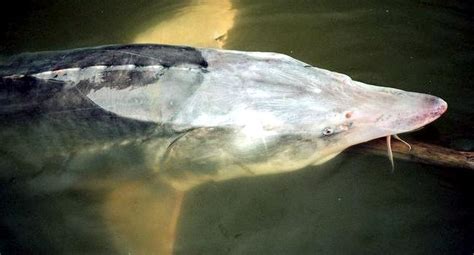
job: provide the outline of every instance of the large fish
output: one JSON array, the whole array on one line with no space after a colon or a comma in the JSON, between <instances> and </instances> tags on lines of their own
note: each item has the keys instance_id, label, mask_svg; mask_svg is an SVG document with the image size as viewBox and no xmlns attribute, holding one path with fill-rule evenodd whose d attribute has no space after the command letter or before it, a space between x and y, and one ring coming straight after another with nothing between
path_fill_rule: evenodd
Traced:
<instances>
[{"instance_id":1,"label":"large fish","mask_svg":"<svg viewBox=\"0 0 474 255\"><path fill-rule=\"evenodd\" d=\"M381 137L388 137L420 128L437 119L447 108L446 102L435 96L370 85L352 80L349 76L315 67L282 54L220 50L161 45L118 45L54 52L27 53L11 57L0 64L0 116L2 128L0 132L2 169L0 180L5 183L13 179L23 181L34 191L59 191L82 185L101 185L134 177L145 177L173 190L185 191L206 181L218 181L240 177L287 172L326 162L350 146ZM175 219L180 204L178 194L173 206L167 206ZM152 249L171 249L172 238L164 238L160 246ZM166 231L173 237L174 222ZM113 228L116 233L128 230Z\"/></svg>"}]
</instances>

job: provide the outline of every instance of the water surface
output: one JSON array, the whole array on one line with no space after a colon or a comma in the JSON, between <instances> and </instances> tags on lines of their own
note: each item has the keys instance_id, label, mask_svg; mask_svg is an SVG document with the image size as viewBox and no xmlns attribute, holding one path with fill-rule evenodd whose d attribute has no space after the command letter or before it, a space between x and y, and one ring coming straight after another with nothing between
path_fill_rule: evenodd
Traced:
<instances>
[{"instance_id":1,"label":"water surface","mask_svg":"<svg viewBox=\"0 0 474 255\"><path fill-rule=\"evenodd\" d=\"M234 0L229 2L203 1L43 1L19 2L11 11L14 17L2 17L7 29L1 32L1 55L26 51L51 50L117 43L146 42L160 42L243 50L282 52L316 66L347 74L354 79L368 83L437 95L449 102L448 112L433 124L406 137L461 150L473 151L474 145L474 91L472 83L474 76L474 9L470 1L331 1L327 0L269 1ZM396 170L391 174L389 161L384 157L344 153L321 167L311 167L294 173L235 180L201 186L186 195L177 231L176 254L465 254L472 254L474 250L474 174L466 170L442 168L396 160ZM153 229L147 228L150 222L157 220L154 211L161 201L155 196L153 184L141 179L142 173L133 147L98 156L96 161L79 161L71 171L102 170L129 173L131 168L138 178L118 185L91 186L63 190L57 180L36 179L51 189L33 194L23 187L28 171L12 175L12 170L33 169L34 157L42 158L41 144L48 143L48 130L30 130L26 128L15 130L3 128L0 154L2 175L0 193L0 253L13 254L17 252L44 253L133 254L138 251L144 253L153 247ZM24 137L25 144L17 147L16 153L26 158L11 160L5 137ZM128 235L110 236L111 224L124 219L136 219L132 228L115 227ZM59 167L52 161L43 171L53 171ZM185 31L197 32L203 37L187 36ZM110 217L101 218L104 212Z\"/></svg>"}]
</instances>

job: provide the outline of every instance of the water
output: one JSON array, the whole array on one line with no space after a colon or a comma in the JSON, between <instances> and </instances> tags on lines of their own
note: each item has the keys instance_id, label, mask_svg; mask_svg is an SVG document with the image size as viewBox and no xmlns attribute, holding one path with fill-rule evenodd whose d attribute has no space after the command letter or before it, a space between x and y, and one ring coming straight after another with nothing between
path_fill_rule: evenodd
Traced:
<instances>
[{"instance_id":1,"label":"water","mask_svg":"<svg viewBox=\"0 0 474 255\"><path fill-rule=\"evenodd\" d=\"M472 85L474 57L474 7L468 1L290 1L156 1L76 1L16 3L23 8L12 9L13 18L2 17L6 30L2 32L0 48L2 55L25 51L48 50L116 43L156 41L244 50L273 51L284 53L313 65L348 74L354 79L374 84L433 94L444 98L449 104L448 112L432 125L406 137L461 150L474 150L474 90ZM472 254L474 250L474 174L467 170L442 168L396 160L396 170L392 175L388 160L383 157L345 153L321 167L308 168L294 173L235 180L201 186L186 195L179 220L175 245L177 254L401 254ZM92 253L103 254L152 253L156 231L150 224L161 219L154 213L161 203L153 184L138 178L110 180L111 184L95 183L63 191L58 180L37 179L51 189L32 195L22 188L22 177L29 175L27 171L1 185L0 253ZM132 147L110 154L100 154L95 161L79 161L71 171L90 171L92 181L99 175L106 179L109 173L96 171L106 169L122 173L134 168L135 176L143 176ZM13 136L23 136L30 146L18 146L18 155L27 154L25 158L11 161L10 155L1 155L2 171L34 168L33 162L41 161L41 144L49 143L47 131L24 129L12 131ZM43 171L58 168L52 162ZM201 37L184 35L197 32ZM6 152L4 139L1 152ZM129 228L123 223L133 221ZM180 32L175 37L170 31ZM75 181L67 179L64 185ZM92 141L98 137L87 136ZM24 164L11 166L12 162Z\"/></svg>"}]
</instances>

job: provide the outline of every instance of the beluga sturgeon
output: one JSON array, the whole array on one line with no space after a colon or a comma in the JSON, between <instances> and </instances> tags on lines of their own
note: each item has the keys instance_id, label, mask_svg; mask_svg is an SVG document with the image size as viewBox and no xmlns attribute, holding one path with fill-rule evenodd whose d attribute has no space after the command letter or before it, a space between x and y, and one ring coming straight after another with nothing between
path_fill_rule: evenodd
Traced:
<instances>
[{"instance_id":1,"label":"beluga sturgeon","mask_svg":"<svg viewBox=\"0 0 474 255\"><path fill-rule=\"evenodd\" d=\"M98 179L103 183L109 183L113 180L145 177L179 194L205 182L293 171L312 165L322 164L350 146L381 137L388 137L418 129L440 117L447 110L447 103L440 98L430 95L371 85L352 80L349 76L312 66L283 54L262 52L248 52L165 45L140 44L136 45L114 45L61 51L26 53L10 57L0 64L0 117L2 121L2 155L18 167L2 170L2 183L12 176L27 183L36 191L40 189L50 192L67 189ZM159 248L169 252L172 248L172 238L164 238ZM179 198L173 205L165 207L176 217L180 205ZM175 223L170 224L165 232L174 236Z\"/></svg>"}]
</instances>

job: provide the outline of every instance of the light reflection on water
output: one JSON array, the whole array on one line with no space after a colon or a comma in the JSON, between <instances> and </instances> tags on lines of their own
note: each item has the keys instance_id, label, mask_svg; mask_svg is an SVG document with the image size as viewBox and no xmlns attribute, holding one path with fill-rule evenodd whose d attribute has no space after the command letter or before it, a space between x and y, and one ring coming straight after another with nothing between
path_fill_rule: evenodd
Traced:
<instances>
[{"instance_id":1,"label":"light reflection on water","mask_svg":"<svg viewBox=\"0 0 474 255\"><path fill-rule=\"evenodd\" d=\"M374 1L355 2L335 1L209 1L182 2L160 1L153 3L124 3L122 7L113 1L98 3L88 6L71 3L46 5L12 28L19 30L2 47L6 52L77 47L101 44L139 42L161 42L246 50L275 51L288 54L311 64L348 74L357 80L437 95L447 100L450 106L448 113L433 125L411 136L420 140L472 150L474 91L471 86L474 49L472 10L461 2L439 3L435 1L412 2ZM202 186L186 194L179 219L175 252L179 254L334 254L357 253L469 254L474 251L473 174L456 169L443 169L405 162L396 162L396 172L391 174L387 159L369 155L342 155L322 167L305 169L295 173L238 180ZM164 231L161 227L172 221L177 194L159 188L156 183L147 179L148 169L140 169L134 149L112 151L109 155L80 157L70 169L60 169L64 158L44 157L45 151L69 150L85 144L75 141L67 146L48 138L47 131L35 131L28 135L20 129L8 133L3 128L0 161L2 168L0 195L1 217L0 252L19 251L34 253L85 253L120 254L151 253L170 243L160 243ZM73 171L80 179L50 178L40 178L45 172L60 177L62 171ZM47 191L24 188L32 182L46 185Z\"/></svg>"},{"instance_id":2,"label":"light reflection on water","mask_svg":"<svg viewBox=\"0 0 474 255\"><path fill-rule=\"evenodd\" d=\"M133 43L158 43L180 45L189 45L197 47L201 47L222 48L225 43L229 29L234 25L236 10L232 8L232 3L228 0L210 0L202 1L196 0L189 3L190 4L178 10L171 18L159 22L156 26L149 28L142 32L134 39Z\"/></svg>"}]
</instances>

